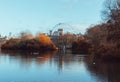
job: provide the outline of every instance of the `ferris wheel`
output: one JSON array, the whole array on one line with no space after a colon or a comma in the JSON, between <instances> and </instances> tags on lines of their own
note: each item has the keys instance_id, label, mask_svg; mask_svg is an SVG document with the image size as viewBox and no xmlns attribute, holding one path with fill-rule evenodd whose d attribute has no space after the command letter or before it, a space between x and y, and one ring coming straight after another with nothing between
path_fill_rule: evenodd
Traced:
<instances>
[{"instance_id":1,"label":"ferris wheel","mask_svg":"<svg viewBox=\"0 0 120 82\"><path fill-rule=\"evenodd\" d=\"M59 23L55 25L50 31L50 33L52 33L60 29L63 29L64 34L65 33L69 33L76 34L78 30L77 30L71 25L67 23Z\"/></svg>"}]
</instances>

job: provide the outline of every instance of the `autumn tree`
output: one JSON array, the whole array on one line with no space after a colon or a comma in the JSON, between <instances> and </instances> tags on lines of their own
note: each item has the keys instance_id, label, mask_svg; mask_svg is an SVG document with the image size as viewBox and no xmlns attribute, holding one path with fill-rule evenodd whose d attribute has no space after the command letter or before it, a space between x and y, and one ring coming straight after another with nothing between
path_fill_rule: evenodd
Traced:
<instances>
[{"instance_id":1,"label":"autumn tree","mask_svg":"<svg viewBox=\"0 0 120 82\"><path fill-rule=\"evenodd\" d=\"M71 47L72 46L72 42L76 39L76 36L70 33L67 33L63 35L61 39L62 39L62 44L67 47Z\"/></svg>"},{"instance_id":2,"label":"autumn tree","mask_svg":"<svg viewBox=\"0 0 120 82\"><path fill-rule=\"evenodd\" d=\"M107 38L108 41L114 41L114 43L120 43L120 0L106 0L104 4L103 17L107 20L107 24L106 22L107 26L104 28L106 28L108 33Z\"/></svg>"},{"instance_id":3,"label":"autumn tree","mask_svg":"<svg viewBox=\"0 0 120 82\"><path fill-rule=\"evenodd\" d=\"M102 25L98 25L94 26L90 28L87 29L86 36L90 41L93 45L94 43L94 46L98 46L98 44L99 44L102 37L101 36L101 31L102 33L101 26Z\"/></svg>"}]
</instances>

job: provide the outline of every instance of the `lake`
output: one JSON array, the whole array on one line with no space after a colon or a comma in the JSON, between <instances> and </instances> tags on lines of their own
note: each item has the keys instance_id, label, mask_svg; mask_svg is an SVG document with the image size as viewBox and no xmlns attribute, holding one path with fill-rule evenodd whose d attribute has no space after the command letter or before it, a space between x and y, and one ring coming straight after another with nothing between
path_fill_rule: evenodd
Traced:
<instances>
[{"instance_id":1,"label":"lake","mask_svg":"<svg viewBox=\"0 0 120 82\"><path fill-rule=\"evenodd\" d=\"M120 63L118 62L106 62L94 60L94 57L90 55L82 54L75 54L70 51L64 52L62 51L38 53L39 52L30 53L32 52L26 52L18 51L20 52L10 51L1 51L0 54L0 82L120 82Z\"/></svg>"}]
</instances>

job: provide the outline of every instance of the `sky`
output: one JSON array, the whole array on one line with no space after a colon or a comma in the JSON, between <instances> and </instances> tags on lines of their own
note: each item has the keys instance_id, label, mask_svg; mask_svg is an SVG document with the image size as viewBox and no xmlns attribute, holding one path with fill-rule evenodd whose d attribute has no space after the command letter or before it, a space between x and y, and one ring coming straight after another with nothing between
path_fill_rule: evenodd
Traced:
<instances>
[{"instance_id":1,"label":"sky","mask_svg":"<svg viewBox=\"0 0 120 82\"><path fill-rule=\"evenodd\" d=\"M32 33L43 32L49 32L56 24L61 23L70 24L76 31L77 32L84 33L86 28L87 28L91 25L93 25L99 23L101 20L101 13L103 6L103 4L104 0L0 0L0 34L8 36L10 32L14 35L15 35L23 31L27 31Z\"/></svg>"}]
</instances>

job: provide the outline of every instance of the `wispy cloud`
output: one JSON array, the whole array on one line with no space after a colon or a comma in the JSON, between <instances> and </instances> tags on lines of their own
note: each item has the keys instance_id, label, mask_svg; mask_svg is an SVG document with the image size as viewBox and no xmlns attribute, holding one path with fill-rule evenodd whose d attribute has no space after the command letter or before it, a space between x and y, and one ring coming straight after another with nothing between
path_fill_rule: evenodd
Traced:
<instances>
[{"instance_id":1,"label":"wispy cloud","mask_svg":"<svg viewBox=\"0 0 120 82\"><path fill-rule=\"evenodd\" d=\"M89 26L80 24L67 24L64 26L61 27L64 29L64 32L68 32L77 34L80 33L84 34Z\"/></svg>"},{"instance_id":2,"label":"wispy cloud","mask_svg":"<svg viewBox=\"0 0 120 82\"><path fill-rule=\"evenodd\" d=\"M81 34L85 33L85 32L88 27L87 25L75 24L70 25L72 26L74 31L77 33L83 33Z\"/></svg>"}]
</instances>

